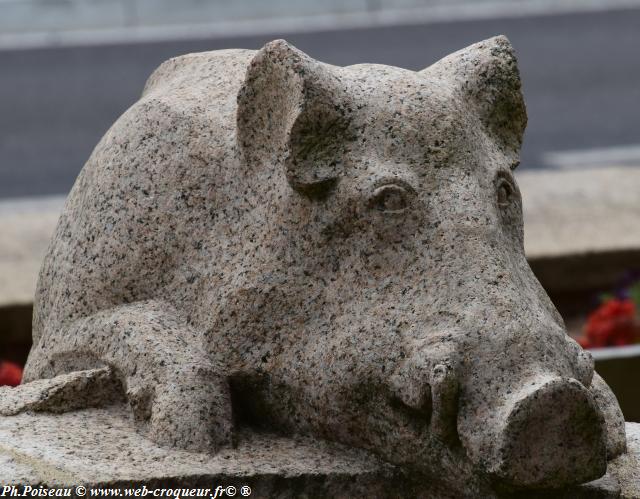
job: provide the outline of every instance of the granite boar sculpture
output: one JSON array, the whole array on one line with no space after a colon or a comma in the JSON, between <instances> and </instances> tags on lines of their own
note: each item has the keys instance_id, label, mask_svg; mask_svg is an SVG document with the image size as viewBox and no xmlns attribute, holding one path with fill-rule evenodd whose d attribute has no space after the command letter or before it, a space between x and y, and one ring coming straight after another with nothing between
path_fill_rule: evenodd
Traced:
<instances>
[{"instance_id":1,"label":"granite boar sculpture","mask_svg":"<svg viewBox=\"0 0 640 499\"><path fill-rule=\"evenodd\" d=\"M116 122L96 148L70 194L40 274L34 317L34 344L24 376L30 381L108 365L130 402L138 429L160 445L210 453L234 443L234 425L243 420L289 434L312 434L376 452L386 460L480 493L488 482L508 490L565 486L595 479L606 471L606 462L625 450L624 421L614 396L594 371L592 358L567 336L562 320L530 270L524 256L521 202L513 175L527 118L515 58L507 38L497 37L458 51L420 72L372 64L337 67L318 62L283 41L273 41L258 51L228 50L188 55L167 61L150 77L141 99Z\"/></svg>"}]
</instances>

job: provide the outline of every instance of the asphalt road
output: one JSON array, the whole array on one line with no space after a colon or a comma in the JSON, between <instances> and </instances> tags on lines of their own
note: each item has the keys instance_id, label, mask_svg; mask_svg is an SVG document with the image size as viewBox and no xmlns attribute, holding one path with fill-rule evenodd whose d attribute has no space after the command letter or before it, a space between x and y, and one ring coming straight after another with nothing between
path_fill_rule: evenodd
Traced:
<instances>
[{"instance_id":1,"label":"asphalt road","mask_svg":"<svg viewBox=\"0 0 640 499\"><path fill-rule=\"evenodd\" d=\"M417 69L425 67L451 52L477 41L501 33L508 36L518 52L529 116L529 124L522 156L522 168L544 167L544 152L613 146L640 143L640 9L521 18L452 22L435 24L287 35L288 40L317 59L339 65L372 62ZM111 46L0 51L0 198L66 193L98 140L121 113L137 99L147 77L163 60L183 53L235 47L258 48L270 39L282 37L277 34L269 36Z\"/></svg>"}]
</instances>

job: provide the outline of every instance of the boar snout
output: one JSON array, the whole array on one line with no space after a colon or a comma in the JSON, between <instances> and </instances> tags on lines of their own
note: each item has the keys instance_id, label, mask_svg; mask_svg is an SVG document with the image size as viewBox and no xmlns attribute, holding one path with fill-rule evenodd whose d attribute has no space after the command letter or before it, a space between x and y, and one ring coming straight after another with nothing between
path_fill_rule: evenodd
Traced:
<instances>
[{"instance_id":1,"label":"boar snout","mask_svg":"<svg viewBox=\"0 0 640 499\"><path fill-rule=\"evenodd\" d=\"M500 483L510 488L551 488L562 487L586 482L602 476L606 470L606 433L603 416L586 388L577 379L546 376L529 380L522 389L509 395L498 412L491 415L479 411L465 416L470 419L460 425L460 436L470 459L496 479ZM473 430L476 434L470 438L468 430Z\"/></svg>"}]
</instances>

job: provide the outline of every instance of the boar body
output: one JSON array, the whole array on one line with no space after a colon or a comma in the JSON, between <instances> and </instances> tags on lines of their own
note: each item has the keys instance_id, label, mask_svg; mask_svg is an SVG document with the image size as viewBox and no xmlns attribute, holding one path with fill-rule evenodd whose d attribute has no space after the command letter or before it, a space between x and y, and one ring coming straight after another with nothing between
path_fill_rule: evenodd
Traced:
<instances>
[{"instance_id":1,"label":"boar body","mask_svg":"<svg viewBox=\"0 0 640 499\"><path fill-rule=\"evenodd\" d=\"M477 497L496 485L506 490L568 486L602 476L608 460L624 451L624 422L611 391L594 372L592 359L567 336L562 320L525 262L520 194L513 176L527 118L514 53L505 37L497 37L457 52L420 72L376 65L337 67L320 63L282 41L271 42L259 51L230 50L188 55L166 62L150 77L141 99L120 118L97 146L70 194L40 274L34 316L34 344L25 375L28 381L106 365L118 373L140 430L161 445L212 452L234 442L234 427L240 420L282 432L312 434L376 452L385 459Z\"/></svg>"}]
</instances>

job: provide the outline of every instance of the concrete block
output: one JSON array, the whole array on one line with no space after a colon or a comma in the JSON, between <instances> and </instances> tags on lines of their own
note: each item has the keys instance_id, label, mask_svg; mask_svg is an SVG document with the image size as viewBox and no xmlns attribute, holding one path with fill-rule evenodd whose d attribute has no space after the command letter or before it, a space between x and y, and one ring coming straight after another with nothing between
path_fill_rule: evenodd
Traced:
<instances>
[{"instance_id":1,"label":"concrete block","mask_svg":"<svg viewBox=\"0 0 640 499\"><path fill-rule=\"evenodd\" d=\"M52 235L64 200L58 196L53 198L29 199L0 202L0 278L0 307L4 307L32 303L39 268L47 246Z\"/></svg>"},{"instance_id":2,"label":"concrete block","mask_svg":"<svg viewBox=\"0 0 640 499\"><path fill-rule=\"evenodd\" d=\"M523 198L526 254L530 258L539 258L640 249L640 168L618 167L577 171L523 171L515 173Z\"/></svg>"}]
</instances>

